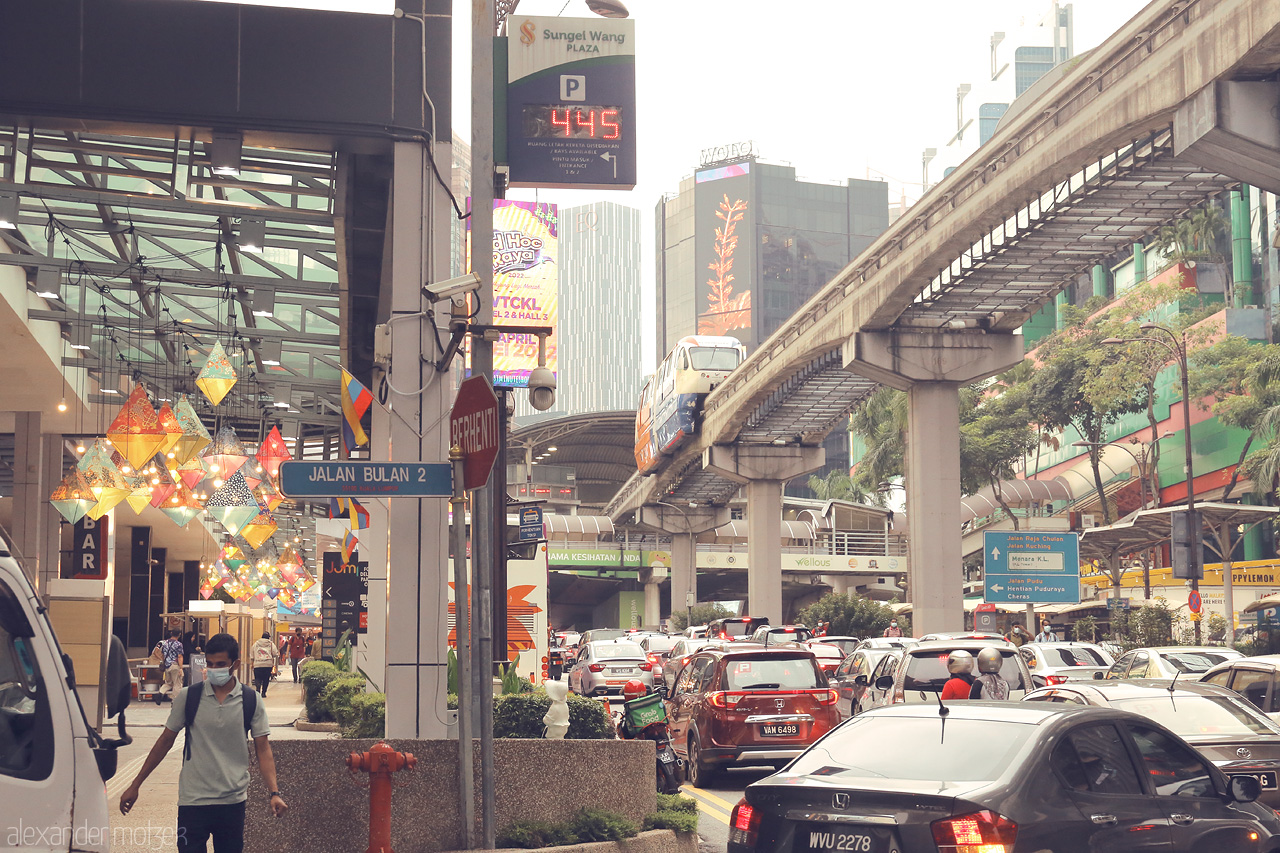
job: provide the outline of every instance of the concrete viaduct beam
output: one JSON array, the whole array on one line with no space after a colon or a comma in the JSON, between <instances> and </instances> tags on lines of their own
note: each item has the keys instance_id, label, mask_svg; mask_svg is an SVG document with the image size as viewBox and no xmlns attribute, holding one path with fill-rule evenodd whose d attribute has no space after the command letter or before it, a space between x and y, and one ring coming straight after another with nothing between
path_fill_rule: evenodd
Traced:
<instances>
[{"instance_id":1,"label":"concrete viaduct beam","mask_svg":"<svg viewBox=\"0 0 1280 853\"><path fill-rule=\"evenodd\" d=\"M686 607L690 592L697 601L696 552L696 536L727 524L730 520L730 508L710 506L685 507L669 503L642 506L636 513L636 525L671 534L672 539L671 554L671 611L675 612ZM657 615L656 584L651 581L646 586L646 621L654 625L658 623ZM653 611L648 610L652 599Z\"/></svg>"},{"instance_id":2,"label":"concrete viaduct beam","mask_svg":"<svg viewBox=\"0 0 1280 853\"><path fill-rule=\"evenodd\" d=\"M825 451L822 447L801 446L713 445L704 452L703 467L745 485L751 534L748 538L748 611L751 615L768 617L772 624L781 624L783 616L781 553L781 521L783 486L786 481L821 468L825 461Z\"/></svg>"},{"instance_id":3,"label":"concrete viaduct beam","mask_svg":"<svg viewBox=\"0 0 1280 853\"><path fill-rule=\"evenodd\" d=\"M1022 337L1006 334L888 331L856 333L846 346L846 368L908 393L908 430L905 453L907 512L911 531L909 585L915 634L963 630L963 601L959 441L959 387L1002 372L1018 364L1024 356Z\"/></svg>"},{"instance_id":4,"label":"concrete viaduct beam","mask_svg":"<svg viewBox=\"0 0 1280 853\"><path fill-rule=\"evenodd\" d=\"M1280 190L1280 82L1220 81L1205 87L1178 109L1173 123L1175 155L1181 159L1275 193Z\"/></svg>"}]
</instances>

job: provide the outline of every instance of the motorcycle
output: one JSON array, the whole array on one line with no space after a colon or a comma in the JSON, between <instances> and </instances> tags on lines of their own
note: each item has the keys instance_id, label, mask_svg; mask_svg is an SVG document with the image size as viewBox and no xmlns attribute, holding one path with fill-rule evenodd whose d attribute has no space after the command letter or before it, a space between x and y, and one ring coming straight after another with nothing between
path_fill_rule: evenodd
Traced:
<instances>
[{"instance_id":1,"label":"motorcycle","mask_svg":"<svg viewBox=\"0 0 1280 853\"><path fill-rule=\"evenodd\" d=\"M678 793L680 786L680 768L684 762L676 756L671 744L666 721L648 724L637 737L655 742L656 754L656 788L659 793L668 794Z\"/></svg>"}]
</instances>

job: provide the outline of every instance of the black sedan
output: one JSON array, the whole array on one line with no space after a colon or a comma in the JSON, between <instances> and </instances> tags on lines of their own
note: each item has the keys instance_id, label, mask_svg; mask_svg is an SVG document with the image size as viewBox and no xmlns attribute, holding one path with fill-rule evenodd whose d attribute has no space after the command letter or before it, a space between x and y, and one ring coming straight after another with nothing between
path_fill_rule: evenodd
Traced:
<instances>
[{"instance_id":1,"label":"black sedan","mask_svg":"<svg viewBox=\"0 0 1280 853\"><path fill-rule=\"evenodd\" d=\"M1256 777L1262 787L1260 802L1273 808L1280 808L1280 726L1233 691L1215 685L1193 682L1142 679L1137 681L1114 681L1070 682L1029 692L1022 701L1080 704L1109 707L1140 714L1165 726L1183 738L1228 775L1248 775Z\"/></svg>"},{"instance_id":2,"label":"black sedan","mask_svg":"<svg viewBox=\"0 0 1280 853\"><path fill-rule=\"evenodd\" d=\"M1141 716L1111 709L1043 703L961 702L947 704L943 716L937 704L903 704L881 707L851 718L809 748L783 771L750 785L731 814L728 853L978 853L1017 853L1052 850L1059 853L1117 853L1133 851L1280 851L1280 817L1255 801L1260 785L1248 776L1229 780L1177 735Z\"/></svg>"}]
</instances>

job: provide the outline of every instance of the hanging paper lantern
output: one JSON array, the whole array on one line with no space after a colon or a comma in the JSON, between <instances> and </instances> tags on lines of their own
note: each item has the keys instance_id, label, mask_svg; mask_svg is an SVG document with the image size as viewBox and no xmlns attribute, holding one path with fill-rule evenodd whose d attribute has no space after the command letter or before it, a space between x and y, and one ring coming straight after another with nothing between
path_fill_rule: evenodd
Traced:
<instances>
[{"instance_id":1,"label":"hanging paper lantern","mask_svg":"<svg viewBox=\"0 0 1280 853\"><path fill-rule=\"evenodd\" d=\"M132 491L113 459L114 451L109 443L103 439L97 439L80 460L78 467L96 500L95 505L85 514L96 521L129 496Z\"/></svg>"},{"instance_id":2,"label":"hanging paper lantern","mask_svg":"<svg viewBox=\"0 0 1280 853\"><path fill-rule=\"evenodd\" d=\"M202 480L206 478L208 474L199 458L192 458L175 469L171 469L171 475L182 485L194 490Z\"/></svg>"},{"instance_id":3,"label":"hanging paper lantern","mask_svg":"<svg viewBox=\"0 0 1280 853\"><path fill-rule=\"evenodd\" d=\"M198 375L196 384L214 406L218 406L237 381L237 375L228 358L220 342L215 342L206 363Z\"/></svg>"},{"instance_id":4,"label":"hanging paper lantern","mask_svg":"<svg viewBox=\"0 0 1280 853\"><path fill-rule=\"evenodd\" d=\"M192 459L211 443L211 437L186 395L182 395L174 410L174 414L181 429L182 433L173 446L172 450L178 463L185 463Z\"/></svg>"},{"instance_id":5,"label":"hanging paper lantern","mask_svg":"<svg viewBox=\"0 0 1280 853\"><path fill-rule=\"evenodd\" d=\"M167 433L160 426L156 412L149 401L145 388L138 382L108 429L106 434L115 447L135 469L143 467L169 440Z\"/></svg>"},{"instance_id":6,"label":"hanging paper lantern","mask_svg":"<svg viewBox=\"0 0 1280 853\"><path fill-rule=\"evenodd\" d=\"M264 510L260 512L247 524L242 529L239 535L246 540L253 549L258 550L276 531L278 526L273 516Z\"/></svg>"},{"instance_id":7,"label":"hanging paper lantern","mask_svg":"<svg viewBox=\"0 0 1280 853\"><path fill-rule=\"evenodd\" d=\"M244 526L256 517L261 510L245 480L242 472L238 471L224 482L223 487L212 493L204 506L233 536L239 535Z\"/></svg>"},{"instance_id":8,"label":"hanging paper lantern","mask_svg":"<svg viewBox=\"0 0 1280 853\"><path fill-rule=\"evenodd\" d=\"M282 462L293 459L277 426L273 426L271 430L263 441L257 455L257 459L264 469L273 479L278 477L279 467Z\"/></svg>"},{"instance_id":9,"label":"hanging paper lantern","mask_svg":"<svg viewBox=\"0 0 1280 853\"><path fill-rule=\"evenodd\" d=\"M202 504L186 486L182 485L175 490L159 509L175 523L180 527L185 527L204 510Z\"/></svg>"},{"instance_id":10,"label":"hanging paper lantern","mask_svg":"<svg viewBox=\"0 0 1280 853\"><path fill-rule=\"evenodd\" d=\"M264 481L254 488L254 494L259 503L269 511L273 511L285 500L276 487L269 481Z\"/></svg>"},{"instance_id":11,"label":"hanging paper lantern","mask_svg":"<svg viewBox=\"0 0 1280 853\"><path fill-rule=\"evenodd\" d=\"M180 483L175 480L173 473L165 465L158 465L156 474L151 475L151 505L156 508L162 508L165 504L179 488Z\"/></svg>"},{"instance_id":12,"label":"hanging paper lantern","mask_svg":"<svg viewBox=\"0 0 1280 853\"><path fill-rule=\"evenodd\" d=\"M50 497L51 503L68 522L73 524L80 520L98 501L80 470L76 469L70 472L54 490Z\"/></svg>"},{"instance_id":13,"label":"hanging paper lantern","mask_svg":"<svg viewBox=\"0 0 1280 853\"><path fill-rule=\"evenodd\" d=\"M201 457L201 464L210 475L227 482L243 467L250 457L232 427L227 426L219 430L213 442Z\"/></svg>"},{"instance_id":14,"label":"hanging paper lantern","mask_svg":"<svg viewBox=\"0 0 1280 853\"><path fill-rule=\"evenodd\" d=\"M165 442L157 452L157 455L165 456L174 449L177 443L184 435L184 431L173 410L167 402L157 410L157 421L165 436Z\"/></svg>"}]
</instances>

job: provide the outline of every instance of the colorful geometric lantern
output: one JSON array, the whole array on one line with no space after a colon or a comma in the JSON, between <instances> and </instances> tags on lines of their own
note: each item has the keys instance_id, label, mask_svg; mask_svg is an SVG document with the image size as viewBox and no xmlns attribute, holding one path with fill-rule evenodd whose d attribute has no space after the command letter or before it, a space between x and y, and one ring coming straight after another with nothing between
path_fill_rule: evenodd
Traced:
<instances>
[{"instance_id":1,"label":"colorful geometric lantern","mask_svg":"<svg viewBox=\"0 0 1280 853\"><path fill-rule=\"evenodd\" d=\"M193 458L211 443L211 437L186 395L182 395L173 413L183 433L171 448L177 462L184 464Z\"/></svg>"},{"instance_id":2,"label":"colorful geometric lantern","mask_svg":"<svg viewBox=\"0 0 1280 853\"><path fill-rule=\"evenodd\" d=\"M260 513L261 509L246 482L242 472L238 471L227 480L222 487L210 495L205 507L233 536L239 535L244 527Z\"/></svg>"},{"instance_id":3,"label":"colorful geometric lantern","mask_svg":"<svg viewBox=\"0 0 1280 853\"><path fill-rule=\"evenodd\" d=\"M180 484L175 478L172 472L165 466L157 466L157 473L152 476L152 480L159 480L151 483L151 505L156 508L162 508L165 503L177 491Z\"/></svg>"},{"instance_id":4,"label":"colorful geometric lantern","mask_svg":"<svg viewBox=\"0 0 1280 853\"><path fill-rule=\"evenodd\" d=\"M246 449L240 441L232 427L225 425L217 434L213 442L201 458L201 463L210 475L225 482L230 482L231 477L237 473L250 458Z\"/></svg>"},{"instance_id":5,"label":"colorful geometric lantern","mask_svg":"<svg viewBox=\"0 0 1280 853\"><path fill-rule=\"evenodd\" d=\"M135 387L107 430L107 436L115 447L134 468L140 468L168 442L168 435L160 426L156 412L149 400L145 388L139 383Z\"/></svg>"},{"instance_id":6,"label":"colorful geometric lantern","mask_svg":"<svg viewBox=\"0 0 1280 853\"><path fill-rule=\"evenodd\" d=\"M218 406L237 381L237 375L228 358L220 342L215 342L206 363L198 375L196 384L214 406Z\"/></svg>"},{"instance_id":7,"label":"colorful geometric lantern","mask_svg":"<svg viewBox=\"0 0 1280 853\"><path fill-rule=\"evenodd\" d=\"M200 502L186 485L180 485L159 508L167 516L176 524L181 527L185 527L203 511L203 507Z\"/></svg>"},{"instance_id":8,"label":"colorful geometric lantern","mask_svg":"<svg viewBox=\"0 0 1280 853\"><path fill-rule=\"evenodd\" d=\"M96 500L95 505L85 514L96 521L129 496L133 490L126 482L114 460L114 451L109 443L103 439L97 439L80 460L78 467Z\"/></svg>"},{"instance_id":9,"label":"colorful geometric lantern","mask_svg":"<svg viewBox=\"0 0 1280 853\"><path fill-rule=\"evenodd\" d=\"M68 522L73 524L80 520L97 502L89 484L79 470L75 469L68 474L50 496L51 503Z\"/></svg>"},{"instance_id":10,"label":"colorful geometric lantern","mask_svg":"<svg viewBox=\"0 0 1280 853\"><path fill-rule=\"evenodd\" d=\"M247 524L242 529L239 534L255 550L259 549L278 529L277 523L272 515L264 510L260 512Z\"/></svg>"},{"instance_id":11,"label":"colorful geometric lantern","mask_svg":"<svg viewBox=\"0 0 1280 853\"><path fill-rule=\"evenodd\" d=\"M273 426L271 430L263 441L256 457L264 469L273 479L278 477L279 467L282 462L293 459L277 426Z\"/></svg>"},{"instance_id":12,"label":"colorful geometric lantern","mask_svg":"<svg viewBox=\"0 0 1280 853\"><path fill-rule=\"evenodd\" d=\"M161 456L165 456L172 451L177 443L184 436L184 431L173 410L166 402L157 411L157 419L160 427L166 436L166 440L157 453Z\"/></svg>"}]
</instances>

